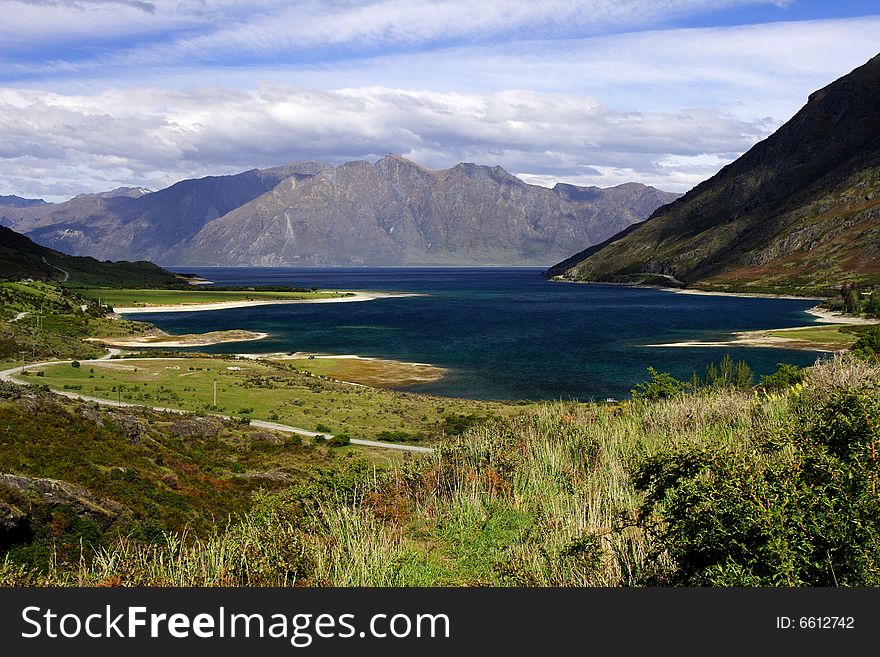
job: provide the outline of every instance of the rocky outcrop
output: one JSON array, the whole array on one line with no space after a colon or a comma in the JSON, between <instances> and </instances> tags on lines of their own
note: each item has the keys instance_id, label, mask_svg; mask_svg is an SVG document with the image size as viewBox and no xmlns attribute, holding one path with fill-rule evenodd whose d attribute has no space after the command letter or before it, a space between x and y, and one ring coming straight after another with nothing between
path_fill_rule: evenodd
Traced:
<instances>
[{"instance_id":1,"label":"rocky outcrop","mask_svg":"<svg viewBox=\"0 0 880 657\"><path fill-rule=\"evenodd\" d=\"M53 507L68 506L79 516L85 517L93 521L101 531L107 531L125 510L123 506L111 500L97 498L83 487L60 480L34 478L12 474L0 474L0 487L14 494L23 496L34 504ZM9 505L4 505L9 509L5 512L6 524L11 527L16 524L21 525L24 515L22 511ZM0 507L0 516L4 516L4 510Z\"/></svg>"}]
</instances>

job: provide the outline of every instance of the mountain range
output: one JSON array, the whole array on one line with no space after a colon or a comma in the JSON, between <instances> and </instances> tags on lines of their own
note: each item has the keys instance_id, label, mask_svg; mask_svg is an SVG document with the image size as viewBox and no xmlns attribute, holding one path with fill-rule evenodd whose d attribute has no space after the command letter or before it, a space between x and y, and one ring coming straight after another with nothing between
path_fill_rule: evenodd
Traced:
<instances>
[{"instance_id":1,"label":"mountain range","mask_svg":"<svg viewBox=\"0 0 880 657\"><path fill-rule=\"evenodd\" d=\"M550 268L548 275L575 281L646 282L696 286L708 289L800 292L827 291L845 283L880 284L880 54L862 66L809 96L807 104L777 131L679 199L656 210L647 221L631 226L600 245L592 246Z\"/></svg>"},{"instance_id":2,"label":"mountain range","mask_svg":"<svg viewBox=\"0 0 880 657\"><path fill-rule=\"evenodd\" d=\"M66 253L116 259L146 259L169 265L279 266L288 265L546 265L590 244L594 244L647 217L653 210L679 196L637 183L601 188L558 184L552 189L526 183L500 168L465 163L434 171L395 154L373 162L357 161L337 166L314 162L303 162L231 175L181 181L165 189L149 193L140 188L122 188L109 193L80 195L64 203L0 207L0 223L27 235L37 242Z\"/></svg>"}]
</instances>

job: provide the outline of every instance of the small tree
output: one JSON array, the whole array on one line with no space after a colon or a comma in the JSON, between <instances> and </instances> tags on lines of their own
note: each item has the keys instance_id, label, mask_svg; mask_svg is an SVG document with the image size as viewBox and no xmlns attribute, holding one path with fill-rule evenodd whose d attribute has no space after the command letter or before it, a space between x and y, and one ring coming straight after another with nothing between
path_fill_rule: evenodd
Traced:
<instances>
[{"instance_id":1,"label":"small tree","mask_svg":"<svg viewBox=\"0 0 880 657\"><path fill-rule=\"evenodd\" d=\"M856 313L859 311L861 303L861 295L857 284L844 284L841 289L841 296L843 301L844 311L847 313Z\"/></svg>"},{"instance_id":2,"label":"small tree","mask_svg":"<svg viewBox=\"0 0 880 657\"><path fill-rule=\"evenodd\" d=\"M875 289L865 303L863 309L866 314L873 317L880 317L880 290Z\"/></svg>"},{"instance_id":3,"label":"small tree","mask_svg":"<svg viewBox=\"0 0 880 657\"><path fill-rule=\"evenodd\" d=\"M657 372L653 367L648 367L647 370L652 378L649 381L638 384L631 391L632 399L643 399L651 401L679 396L685 392L690 384L675 378L670 374Z\"/></svg>"},{"instance_id":4,"label":"small tree","mask_svg":"<svg viewBox=\"0 0 880 657\"><path fill-rule=\"evenodd\" d=\"M784 390L804 381L806 376L806 369L797 366L792 364L782 363L778 363L776 371L771 374L762 376L761 379L761 386L765 391L778 390Z\"/></svg>"},{"instance_id":5,"label":"small tree","mask_svg":"<svg viewBox=\"0 0 880 657\"><path fill-rule=\"evenodd\" d=\"M720 364L710 363L706 366L705 376L701 378L695 373L692 378L692 388L709 387L723 389L748 390L754 384L754 372L745 361L734 361L730 355L726 354L722 359Z\"/></svg>"}]
</instances>

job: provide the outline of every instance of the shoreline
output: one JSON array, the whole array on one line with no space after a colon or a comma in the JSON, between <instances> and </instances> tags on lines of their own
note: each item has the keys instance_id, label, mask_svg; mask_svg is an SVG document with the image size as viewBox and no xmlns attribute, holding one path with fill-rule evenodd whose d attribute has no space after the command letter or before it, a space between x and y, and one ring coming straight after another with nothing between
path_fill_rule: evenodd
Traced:
<instances>
[{"instance_id":1,"label":"shoreline","mask_svg":"<svg viewBox=\"0 0 880 657\"><path fill-rule=\"evenodd\" d=\"M265 359L276 360L307 360L311 359L332 360L353 360L368 361L391 362L403 365L435 368L441 370L447 369L428 363L404 361L393 359L374 357L367 357L354 354L327 354L316 352L294 352L293 354L286 352L273 352L269 353L241 353L235 354L236 357L253 360Z\"/></svg>"},{"instance_id":2,"label":"shoreline","mask_svg":"<svg viewBox=\"0 0 880 657\"><path fill-rule=\"evenodd\" d=\"M252 307L253 306L288 304L340 303L370 301L377 299L422 296L426 295L414 293L367 292L355 292L349 296L312 299L271 299L209 302L205 303L156 305L152 306L114 307L114 313L118 315L181 312L198 312Z\"/></svg>"},{"instance_id":3,"label":"shoreline","mask_svg":"<svg viewBox=\"0 0 880 657\"><path fill-rule=\"evenodd\" d=\"M697 288L680 288L657 285L644 285L633 283L628 283L597 281L588 281L568 280L558 277L550 277L549 281L585 285L600 285L617 286L638 289L651 289L673 293L708 296L719 296L749 298L761 298L778 299L823 301L828 298L824 296L808 295L779 294L752 292L729 292L695 289Z\"/></svg>"},{"instance_id":4,"label":"shoreline","mask_svg":"<svg viewBox=\"0 0 880 657\"><path fill-rule=\"evenodd\" d=\"M215 331L198 334L168 335L146 335L130 337L112 338L86 338L87 341L99 343L111 347L136 348L150 348L201 347L227 343L257 341L268 337L270 333L238 330L226 330L224 331Z\"/></svg>"}]
</instances>

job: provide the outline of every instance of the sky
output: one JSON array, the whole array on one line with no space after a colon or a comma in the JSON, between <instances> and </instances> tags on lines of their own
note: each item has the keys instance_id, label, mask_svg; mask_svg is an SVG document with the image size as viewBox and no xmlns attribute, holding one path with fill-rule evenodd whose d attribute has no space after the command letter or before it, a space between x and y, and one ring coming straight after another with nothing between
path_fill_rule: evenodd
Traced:
<instances>
[{"instance_id":1,"label":"sky","mask_svg":"<svg viewBox=\"0 0 880 657\"><path fill-rule=\"evenodd\" d=\"M803 106L809 94L864 63L880 51L880 1L869 0L351 0L0 0L0 192L55 201L125 185L159 189L185 178L225 174L308 159L337 164L398 153L431 168L446 168L462 161L501 166L530 183L551 186L557 182L605 187L635 180L677 193L687 191L775 130Z\"/></svg>"}]
</instances>

